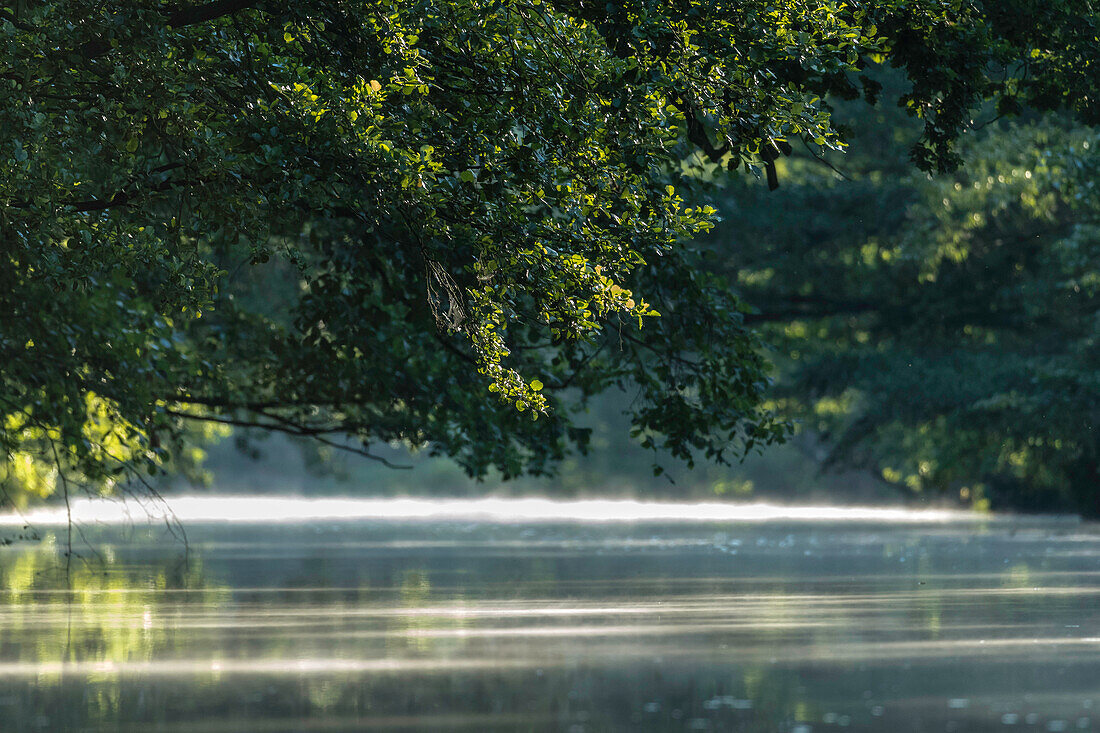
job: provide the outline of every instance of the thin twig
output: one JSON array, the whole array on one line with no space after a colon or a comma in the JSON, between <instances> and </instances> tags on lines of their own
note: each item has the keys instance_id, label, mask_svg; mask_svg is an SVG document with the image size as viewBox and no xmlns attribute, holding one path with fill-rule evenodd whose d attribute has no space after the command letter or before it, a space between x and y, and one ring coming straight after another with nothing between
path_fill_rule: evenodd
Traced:
<instances>
[{"instance_id":1,"label":"thin twig","mask_svg":"<svg viewBox=\"0 0 1100 733\"><path fill-rule=\"evenodd\" d=\"M61 463L57 450L56 445L52 438L47 433L47 439L50 445L54 460L63 489L63 496L66 509L67 523L66 562L65 567L67 580L71 582L72 538L73 524L69 490L69 485L68 478Z\"/></svg>"},{"instance_id":2,"label":"thin twig","mask_svg":"<svg viewBox=\"0 0 1100 733\"><path fill-rule=\"evenodd\" d=\"M852 180L849 176L835 166L821 155L813 150L805 140L800 138L800 140L807 151L813 159L819 162L827 167L843 179L848 181Z\"/></svg>"}]
</instances>

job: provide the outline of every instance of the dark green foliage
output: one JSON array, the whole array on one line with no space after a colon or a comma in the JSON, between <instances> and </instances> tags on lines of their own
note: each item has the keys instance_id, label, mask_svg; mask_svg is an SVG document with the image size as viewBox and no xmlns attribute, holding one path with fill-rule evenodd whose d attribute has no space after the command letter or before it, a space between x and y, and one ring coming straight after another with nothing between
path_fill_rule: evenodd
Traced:
<instances>
[{"instance_id":1,"label":"dark green foliage","mask_svg":"<svg viewBox=\"0 0 1100 733\"><path fill-rule=\"evenodd\" d=\"M1096 515L1100 438L1094 428L1100 415L1100 383L1096 375L1100 319L1099 134L1059 118L992 124L973 135L960 150L965 165L955 174L933 178L901 172L902 141L915 131L888 109L846 111L856 129L852 157L831 159L852 181L842 181L828 168L810 160L792 163L784 190L768 198L746 188L731 198L726 215L739 220L741 237L723 245L729 267L738 271L740 294L760 309L748 320L766 324L766 337L778 345L784 376L777 394L785 411L832 441L834 462L871 466L907 490L949 492L999 507L1075 509Z\"/></svg>"},{"instance_id":2,"label":"dark green foliage","mask_svg":"<svg viewBox=\"0 0 1100 733\"><path fill-rule=\"evenodd\" d=\"M924 122L912 156L923 169L947 170L957 162L952 144L981 100L1073 107L1087 117L1095 112L1091 97L1095 35L1078 2L1020 4L1009 13L943 0L848 6L822 2L792 4L509 2L217 1L172 7L156 2L97 3L73 0L0 7L0 321L0 406L8 483L25 483L32 462L108 482L161 464L190 441L184 426L198 421L255 425L320 439L351 432L364 444L399 440L457 458L472 475L547 471L584 433L571 430L564 394L579 400L615 385L640 391L632 409L636 429L681 456L725 457L782 437L786 428L761 406L768 380L756 337L739 314L743 309L718 278L703 273L688 240L713 226L713 212L682 198L693 187L678 171L692 152L728 167L763 167L773 178L777 160L796 143L827 150L843 144L822 98L877 92L860 74L873 59L888 58L910 76L905 102Z\"/></svg>"}]
</instances>

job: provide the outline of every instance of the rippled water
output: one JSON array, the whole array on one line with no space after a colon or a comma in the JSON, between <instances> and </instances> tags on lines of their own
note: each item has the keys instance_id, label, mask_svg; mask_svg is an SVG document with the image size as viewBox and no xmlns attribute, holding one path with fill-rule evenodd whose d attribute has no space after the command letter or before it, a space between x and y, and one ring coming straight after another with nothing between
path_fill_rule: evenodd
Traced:
<instances>
[{"instance_id":1,"label":"rippled water","mask_svg":"<svg viewBox=\"0 0 1100 733\"><path fill-rule=\"evenodd\" d=\"M344 504L342 521L316 504L292 502L276 512L269 500L255 499L238 511L268 518L261 522L210 522L188 509L187 548L161 524L103 524L108 516L86 516L73 541L80 555L64 573L65 530L40 515L42 541L0 549L0 731L313 731L414 730L686 731L985 730L1077 731L1100 727L1100 538L1095 527L1066 520L979 519L957 515L847 513L814 520L814 512L733 511L661 513L643 506L644 521L599 523L578 503L514 523L468 505L372 520L363 503Z\"/></svg>"}]
</instances>

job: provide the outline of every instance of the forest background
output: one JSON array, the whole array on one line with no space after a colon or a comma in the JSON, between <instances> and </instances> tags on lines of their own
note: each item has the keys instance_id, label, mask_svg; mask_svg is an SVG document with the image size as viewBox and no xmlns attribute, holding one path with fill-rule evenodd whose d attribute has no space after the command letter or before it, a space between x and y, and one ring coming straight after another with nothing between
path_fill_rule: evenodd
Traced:
<instances>
[{"instance_id":1,"label":"forest background","mask_svg":"<svg viewBox=\"0 0 1100 733\"><path fill-rule=\"evenodd\" d=\"M241 0L166 8L160 4L16 3L0 15L0 76L10 93L0 112L0 223L6 268L0 268L1 480L8 503L204 483L226 491L262 447L257 428L308 444L303 463L366 491L483 491L523 476L549 477L510 488L572 495L600 490L652 496L743 495L811 485L861 495L933 496L978 507L1100 511L1097 259L1097 19L1087 2L976 4L927 0L855 6L816 3L794 9L753 2L740 6L512 2L302 3L290 8ZM385 472L335 460L333 451L356 453ZM819 467L858 471L824 483L811 477ZM235 433L203 467L207 447ZM410 449L419 471L396 469Z\"/></svg>"}]
</instances>

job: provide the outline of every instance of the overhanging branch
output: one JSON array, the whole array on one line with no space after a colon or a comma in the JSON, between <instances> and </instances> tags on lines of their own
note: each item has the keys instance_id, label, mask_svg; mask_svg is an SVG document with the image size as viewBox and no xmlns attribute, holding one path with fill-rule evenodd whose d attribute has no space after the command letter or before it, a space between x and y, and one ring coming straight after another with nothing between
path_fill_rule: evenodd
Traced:
<instances>
[{"instance_id":1,"label":"overhanging branch","mask_svg":"<svg viewBox=\"0 0 1100 733\"><path fill-rule=\"evenodd\" d=\"M311 439L330 447L377 461L390 468L406 470L411 469L410 465L396 464L381 456L377 456L363 448L347 445L326 437L323 433L335 433L343 431L336 429L319 429L296 425L290 423L241 419L212 415L200 415L167 409L166 413L178 418L202 422L212 422L230 426L262 429Z\"/></svg>"},{"instance_id":2,"label":"overhanging branch","mask_svg":"<svg viewBox=\"0 0 1100 733\"><path fill-rule=\"evenodd\" d=\"M259 4L259 0L214 0L206 3L176 9L168 16L168 23L171 27L178 28L205 22L236 13L255 6Z\"/></svg>"}]
</instances>

